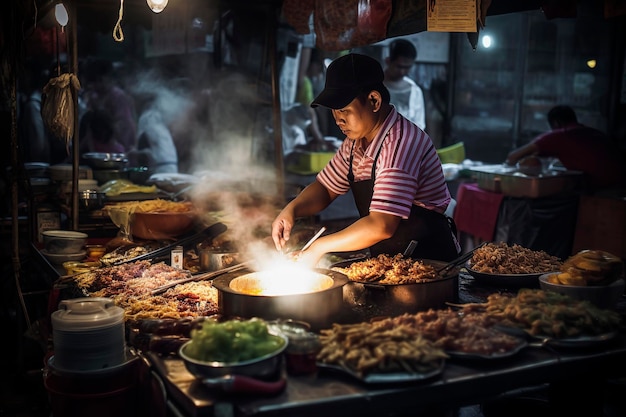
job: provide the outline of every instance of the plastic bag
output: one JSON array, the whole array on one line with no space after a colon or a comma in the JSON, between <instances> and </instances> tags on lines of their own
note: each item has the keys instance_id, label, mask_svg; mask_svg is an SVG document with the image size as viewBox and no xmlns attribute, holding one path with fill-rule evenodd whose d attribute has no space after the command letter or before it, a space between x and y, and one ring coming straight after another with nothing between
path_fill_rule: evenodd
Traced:
<instances>
[{"instance_id":1,"label":"plastic bag","mask_svg":"<svg viewBox=\"0 0 626 417\"><path fill-rule=\"evenodd\" d=\"M69 143L74 134L74 120L75 114L73 94L81 88L78 78L74 74L66 73L52 79L43 87L41 114L45 125L55 136L64 141L67 147L69 147Z\"/></svg>"}]
</instances>

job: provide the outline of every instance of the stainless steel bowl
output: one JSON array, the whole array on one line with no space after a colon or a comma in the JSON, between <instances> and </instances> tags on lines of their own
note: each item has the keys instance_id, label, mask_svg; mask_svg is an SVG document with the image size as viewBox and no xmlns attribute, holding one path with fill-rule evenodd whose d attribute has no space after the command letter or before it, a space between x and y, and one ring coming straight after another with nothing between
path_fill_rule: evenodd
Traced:
<instances>
[{"instance_id":1,"label":"stainless steel bowl","mask_svg":"<svg viewBox=\"0 0 626 417\"><path fill-rule=\"evenodd\" d=\"M106 199L106 194L95 190L85 190L80 193L80 208L89 211L93 210L97 210L103 207Z\"/></svg>"},{"instance_id":2,"label":"stainless steel bowl","mask_svg":"<svg viewBox=\"0 0 626 417\"><path fill-rule=\"evenodd\" d=\"M235 264L238 263L239 253L235 252L222 252L216 251L210 248L199 248L198 250L200 261L200 267L202 271L215 271L226 268Z\"/></svg>"},{"instance_id":3,"label":"stainless steel bowl","mask_svg":"<svg viewBox=\"0 0 626 417\"><path fill-rule=\"evenodd\" d=\"M186 349L192 341L185 342L181 347L178 352L188 371L196 377L205 378L211 378L229 375L239 375L262 379L267 379L276 377L279 373L281 369L282 359L282 355L288 344L287 337L279 333L271 333L274 335L281 338L284 342L281 348L271 353L255 359L235 363L215 362L202 361L189 357L186 353Z\"/></svg>"},{"instance_id":4,"label":"stainless steel bowl","mask_svg":"<svg viewBox=\"0 0 626 417\"><path fill-rule=\"evenodd\" d=\"M95 169L113 169L117 170L125 168L128 164L128 159L125 153L106 153L90 152L82 155L83 160L90 166Z\"/></svg>"},{"instance_id":5,"label":"stainless steel bowl","mask_svg":"<svg viewBox=\"0 0 626 417\"><path fill-rule=\"evenodd\" d=\"M52 254L74 254L81 253L88 237L86 233L64 230L49 230L42 232L43 241L46 251Z\"/></svg>"}]
</instances>

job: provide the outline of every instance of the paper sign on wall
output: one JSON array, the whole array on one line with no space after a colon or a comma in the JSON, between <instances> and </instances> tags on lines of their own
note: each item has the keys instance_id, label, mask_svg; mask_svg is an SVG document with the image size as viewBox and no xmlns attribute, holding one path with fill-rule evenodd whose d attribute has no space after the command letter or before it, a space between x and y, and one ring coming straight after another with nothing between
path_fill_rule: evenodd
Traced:
<instances>
[{"instance_id":1,"label":"paper sign on wall","mask_svg":"<svg viewBox=\"0 0 626 417\"><path fill-rule=\"evenodd\" d=\"M427 30L438 32L477 32L477 0L427 0Z\"/></svg>"}]
</instances>

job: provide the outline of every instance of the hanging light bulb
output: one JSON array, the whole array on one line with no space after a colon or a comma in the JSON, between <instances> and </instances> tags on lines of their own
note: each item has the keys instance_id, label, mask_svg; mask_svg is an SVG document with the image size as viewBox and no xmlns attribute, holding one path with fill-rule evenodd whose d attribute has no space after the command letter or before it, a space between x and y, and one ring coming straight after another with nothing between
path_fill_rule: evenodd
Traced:
<instances>
[{"instance_id":1,"label":"hanging light bulb","mask_svg":"<svg viewBox=\"0 0 626 417\"><path fill-rule=\"evenodd\" d=\"M62 27L66 26L69 20L68 12L62 2L55 5L55 16L56 20Z\"/></svg>"},{"instance_id":2,"label":"hanging light bulb","mask_svg":"<svg viewBox=\"0 0 626 417\"><path fill-rule=\"evenodd\" d=\"M168 0L146 0L148 5L153 12L155 13L159 13L163 11L167 5L168 4Z\"/></svg>"}]
</instances>

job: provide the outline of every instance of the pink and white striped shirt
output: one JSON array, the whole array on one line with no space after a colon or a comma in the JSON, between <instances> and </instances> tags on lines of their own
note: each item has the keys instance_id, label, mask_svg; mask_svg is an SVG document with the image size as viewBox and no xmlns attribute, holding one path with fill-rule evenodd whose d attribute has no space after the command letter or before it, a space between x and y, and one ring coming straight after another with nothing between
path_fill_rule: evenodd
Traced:
<instances>
[{"instance_id":1,"label":"pink and white striped shirt","mask_svg":"<svg viewBox=\"0 0 626 417\"><path fill-rule=\"evenodd\" d=\"M441 163L431 139L425 132L409 121L392 108L377 136L365 150L360 146L361 138L354 147L353 170L356 182L371 179L371 172L374 161L380 148L380 153L376 162L374 191L369 210L408 218L413 204L441 213L445 211L451 199L443 173ZM351 188L348 179L350 156L354 141L346 138L342 145L329 163L317 176L317 180L328 189L337 194L344 194Z\"/></svg>"}]
</instances>

